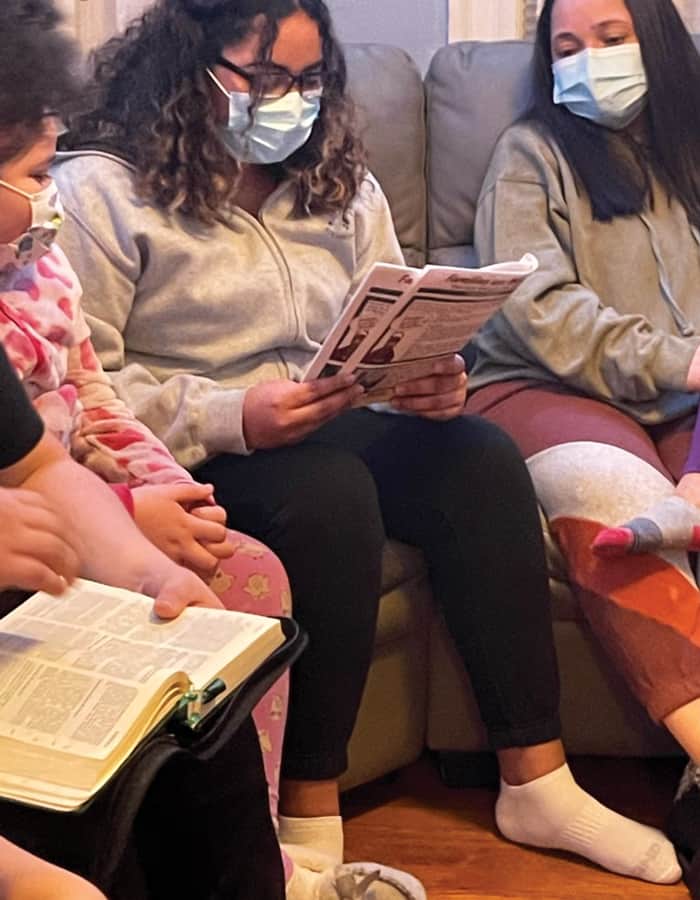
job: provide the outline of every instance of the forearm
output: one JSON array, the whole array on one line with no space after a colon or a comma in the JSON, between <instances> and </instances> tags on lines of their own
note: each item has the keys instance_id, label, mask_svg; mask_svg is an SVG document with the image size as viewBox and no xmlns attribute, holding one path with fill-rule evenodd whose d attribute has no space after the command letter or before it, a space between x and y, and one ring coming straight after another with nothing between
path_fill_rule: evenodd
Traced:
<instances>
[{"instance_id":1,"label":"forearm","mask_svg":"<svg viewBox=\"0 0 700 900\"><path fill-rule=\"evenodd\" d=\"M104 895L94 887L75 875L48 863L29 853L0 837L0 900L105 900Z\"/></svg>"},{"instance_id":2,"label":"forearm","mask_svg":"<svg viewBox=\"0 0 700 900\"><path fill-rule=\"evenodd\" d=\"M249 454L243 432L243 406L247 389L221 389L212 379L191 375L174 376L161 384L142 366L132 364L111 376L121 396L140 422L144 423L166 446L181 466L191 469L213 455L224 452L239 454Z\"/></svg>"},{"instance_id":3,"label":"forearm","mask_svg":"<svg viewBox=\"0 0 700 900\"><path fill-rule=\"evenodd\" d=\"M484 330L481 340L494 339L525 361L548 371L566 384L597 399L638 403L653 401L665 392L695 390L694 381L700 386L700 358L694 367L694 360L699 351L700 339L696 336L686 337L664 330L642 314L621 312L581 278L572 248L574 239L567 225L567 206L553 179L549 185L506 179L497 182L480 199L475 228L475 238L481 265L519 258L524 247L537 257L541 267L520 286Z\"/></svg>"},{"instance_id":4,"label":"forearm","mask_svg":"<svg viewBox=\"0 0 700 900\"><path fill-rule=\"evenodd\" d=\"M691 442L691 444L687 459L683 469L683 476L694 473L700 473L700 415L696 420Z\"/></svg>"},{"instance_id":5,"label":"forearm","mask_svg":"<svg viewBox=\"0 0 700 900\"><path fill-rule=\"evenodd\" d=\"M45 460L24 480L22 487L39 493L63 512L67 530L76 538L82 563L81 574L85 577L113 585L152 594L160 581L175 565L143 536L116 495L95 475L66 456L57 454L54 458Z\"/></svg>"},{"instance_id":6,"label":"forearm","mask_svg":"<svg viewBox=\"0 0 700 900\"><path fill-rule=\"evenodd\" d=\"M138 420L127 406L116 394L110 379L102 369L88 337L80 345L73 348L69 354L66 381L76 387L82 411L77 419L72 439L72 456L108 482L125 482L132 486L143 484L164 484L193 481L188 472L177 464L160 440Z\"/></svg>"}]
</instances>

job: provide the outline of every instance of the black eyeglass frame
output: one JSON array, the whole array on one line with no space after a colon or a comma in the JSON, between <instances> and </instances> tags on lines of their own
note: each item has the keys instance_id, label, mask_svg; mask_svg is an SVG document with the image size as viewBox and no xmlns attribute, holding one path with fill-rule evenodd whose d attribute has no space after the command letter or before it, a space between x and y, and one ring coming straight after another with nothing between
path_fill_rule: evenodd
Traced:
<instances>
[{"instance_id":1,"label":"black eyeglass frame","mask_svg":"<svg viewBox=\"0 0 700 900\"><path fill-rule=\"evenodd\" d=\"M274 96L281 97L286 96L297 84L302 95L317 95L321 93L323 88L324 73L322 66L316 66L310 67L297 74L292 73L288 68L274 64L273 68L255 72L237 65L224 57L218 56L216 63L247 80L252 87L259 83L254 92L264 97L264 85L266 77L272 74L287 77L288 85L283 93ZM305 88L305 79L312 77L321 82L320 88L317 83L313 88Z\"/></svg>"}]
</instances>

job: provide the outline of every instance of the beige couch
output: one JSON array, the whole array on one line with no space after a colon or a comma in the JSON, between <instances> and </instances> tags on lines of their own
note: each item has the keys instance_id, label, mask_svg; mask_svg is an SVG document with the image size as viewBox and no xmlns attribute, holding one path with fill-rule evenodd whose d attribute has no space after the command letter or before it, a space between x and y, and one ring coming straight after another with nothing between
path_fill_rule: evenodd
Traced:
<instances>
[{"instance_id":1,"label":"beige couch","mask_svg":"<svg viewBox=\"0 0 700 900\"><path fill-rule=\"evenodd\" d=\"M530 44L515 42L454 44L437 51L425 81L404 51L379 45L352 45L347 48L351 90L361 110L364 137L370 151L370 165L388 195L400 239L409 263L469 264L474 262L473 229L475 206L491 152L500 133L525 107ZM392 542L387 546L384 582L374 660L350 750L351 765L343 784L347 788L380 776L416 760L426 747L441 754L444 774L451 780L469 776L477 758L464 756L486 750L485 741L471 689L432 598L423 561L415 550ZM562 714L565 740L570 753L610 755L662 755L677 752L675 744L650 722L607 663L586 630L567 582L565 565L548 535L555 638L562 677Z\"/></svg>"}]
</instances>

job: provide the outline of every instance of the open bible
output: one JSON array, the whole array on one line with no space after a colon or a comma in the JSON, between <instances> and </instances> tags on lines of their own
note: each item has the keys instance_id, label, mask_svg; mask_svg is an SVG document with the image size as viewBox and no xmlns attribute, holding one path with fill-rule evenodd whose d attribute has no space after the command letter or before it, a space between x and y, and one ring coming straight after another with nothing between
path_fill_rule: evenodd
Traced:
<instances>
[{"instance_id":1,"label":"open bible","mask_svg":"<svg viewBox=\"0 0 700 900\"><path fill-rule=\"evenodd\" d=\"M392 396L394 387L400 383L428 375L438 359L452 356L463 348L483 325L503 304L524 279L537 269L538 261L528 253L520 261L497 264L479 269L470 269L429 265L421 269L382 263L375 264L350 298L343 312L304 374L304 382L341 373L354 374L366 391L357 405L388 401Z\"/></svg>"},{"instance_id":2,"label":"open bible","mask_svg":"<svg viewBox=\"0 0 700 900\"><path fill-rule=\"evenodd\" d=\"M114 774L140 742L171 715L192 727L258 668L285 641L280 621L250 614L203 608L188 608L174 621L159 620L152 614L153 599L132 592L79 580L59 598L38 592L0 621L0 797L57 810L75 810L92 797Z\"/></svg>"}]
</instances>

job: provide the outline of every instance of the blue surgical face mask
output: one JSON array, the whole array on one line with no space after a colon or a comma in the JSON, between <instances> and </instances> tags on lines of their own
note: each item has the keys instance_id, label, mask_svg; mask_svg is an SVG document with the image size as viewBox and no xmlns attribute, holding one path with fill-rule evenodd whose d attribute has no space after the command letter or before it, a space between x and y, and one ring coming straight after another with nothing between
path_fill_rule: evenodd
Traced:
<instances>
[{"instance_id":1,"label":"blue surgical face mask","mask_svg":"<svg viewBox=\"0 0 700 900\"><path fill-rule=\"evenodd\" d=\"M210 69L208 69L208 73L218 87L229 99L229 117L227 125L222 125L220 131L222 139L233 156L240 162L263 165L282 162L307 142L320 111L321 101L321 92L311 96L292 91L281 97L262 98L255 108L251 125L249 111L251 99L250 93L228 92Z\"/></svg>"},{"instance_id":2,"label":"blue surgical face mask","mask_svg":"<svg viewBox=\"0 0 700 900\"><path fill-rule=\"evenodd\" d=\"M646 103L647 95L647 79L639 43L632 43L601 49L587 49L572 56L561 59L553 64L552 69L554 76L554 103L566 106L573 114L589 119L602 126L616 130L624 129L640 114Z\"/></svg>"}]
</instances>

